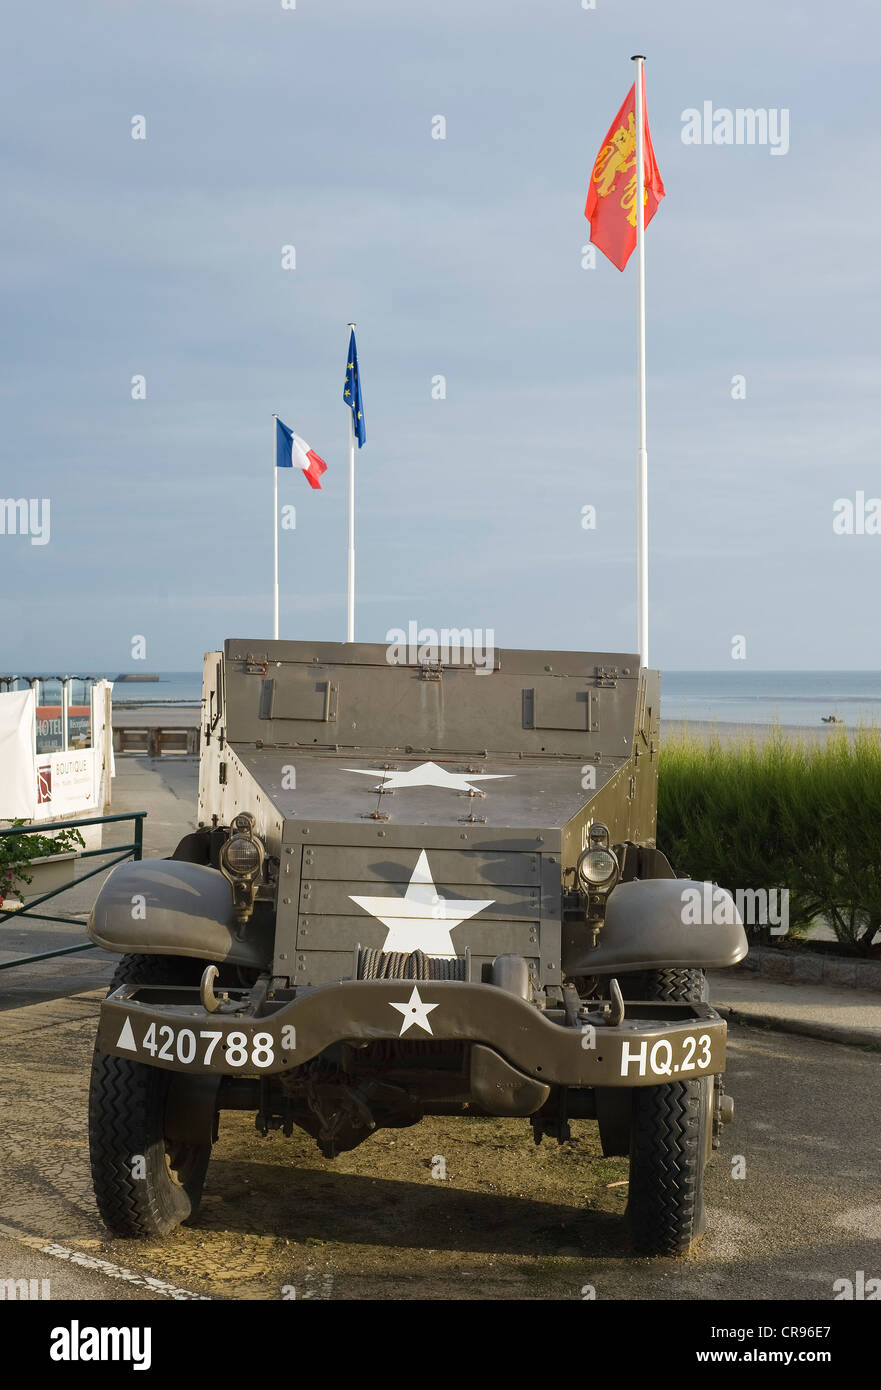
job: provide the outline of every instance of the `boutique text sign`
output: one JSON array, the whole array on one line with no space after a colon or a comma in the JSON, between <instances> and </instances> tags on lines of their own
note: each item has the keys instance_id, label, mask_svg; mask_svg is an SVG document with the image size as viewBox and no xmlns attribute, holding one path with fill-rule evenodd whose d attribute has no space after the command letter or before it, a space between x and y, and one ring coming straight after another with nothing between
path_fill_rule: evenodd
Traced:
<instances>
[{"instance_id":1,"label":"boutique text sign","mask_svg":"<svg viewBox=\"0 0 881 1390\"><path fill-rule=\"evenodd\" d=\"M63 751L37 756L37 790L38 816L45 816L51 812L52 816L78 811L88 812L95 805L95 752L91 749Z\"/></svg>"}]
</instances>

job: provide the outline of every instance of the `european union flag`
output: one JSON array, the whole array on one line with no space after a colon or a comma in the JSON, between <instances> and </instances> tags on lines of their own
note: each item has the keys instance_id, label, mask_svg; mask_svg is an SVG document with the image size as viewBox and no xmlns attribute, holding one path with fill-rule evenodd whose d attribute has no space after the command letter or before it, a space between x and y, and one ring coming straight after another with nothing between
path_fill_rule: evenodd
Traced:
<instances>
[{"instance_id":1,"label":"european union flag","mask_svg":"<svg viewBox=\"0 0 881 1390\"><path fill-rule=\"evenodd\" d=\"M366 426L364 418L360 379L354 330L353 328L350 338L343 397L346 404L352 410L354 433L360 449L366 441Z\"/></svg>"}]
</instances>

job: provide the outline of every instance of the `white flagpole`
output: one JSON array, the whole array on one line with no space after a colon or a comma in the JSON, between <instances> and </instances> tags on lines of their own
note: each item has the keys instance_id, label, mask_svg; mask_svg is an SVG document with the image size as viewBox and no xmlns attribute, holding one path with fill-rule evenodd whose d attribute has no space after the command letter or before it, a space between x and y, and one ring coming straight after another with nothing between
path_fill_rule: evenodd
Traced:
<instances>
[{"instance_id":1,"label":"white flagpole","mask_svg":"<svg viewBox=\"0 0 881 1390\"><path fill-rule=\"evenodd\" d=\"M647 667L649 659L648 638L648 541L645 338L645 260L644 237L645 168L644 143L645 110L644 93L644 55L634 55L633 60L637 65L635 101L636 113L636 218L637 296L638 449L637 458L638 516L637 571L638 595L638 642L641 667Z\"/></svg>"},{"instance_id":2,"label":"white flagpole","mask_svg":"<svg viewBox=\"0 0 881 1390\"><path fill-rule=\"evenodd\" d=\"M347 642L354 642L355 612L355 450L354 412L350 407L349 412L349 481L348 504L348 555L347 578ZM349 322L350 337L356 325Z\"/></svg>"},{"instance_id":3,"label":"white flagpole","mask_svg":"<svg viewBox=\"0 0 881 1390\"><path fill-rule=\"evenodd\" d=\"M277 415L273 414L273 446L272 453L273 475L273 537L274 559L274 598L273 637L275 641L279 639L279 589L278 566L278 478L277 455Z\"/></svg>"}]
</instances>

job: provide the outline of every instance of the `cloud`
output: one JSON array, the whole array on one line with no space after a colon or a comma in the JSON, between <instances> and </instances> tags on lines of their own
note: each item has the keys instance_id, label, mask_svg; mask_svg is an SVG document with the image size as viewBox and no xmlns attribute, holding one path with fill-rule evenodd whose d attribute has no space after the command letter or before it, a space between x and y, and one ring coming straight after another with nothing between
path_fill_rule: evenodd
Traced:
<instances>
[{"instance_id":1,"label":"cloud","mask_svg":"<svg viewBox=\"0 0 881 1390\"><path fill-rule=\"evenodd\" d=\"M243 0L184 0L172 7L97 4L52 16L22 7L9 19L10 48L40 53L40 86L27 63L8 73L2 178L11 209L3 229L0 268L8 328L1 346L5 495L52 497L52 543L41 551L0 536L5 663L54 664L62 647L76 663L118 664L137 612L153 625L162 667L186 668L245 619L264 631L271 580L271 412L278 411L330 464L320 495L281 479L281 500L297 507L297 529L281 539L283 608L303 637L340 632L345 579L346 423L341 395L347 320L357 319L369 437L357 463L359 632L378 641L409 604L421 620L495 626L510 646L632 645L635 439L634 268L582 270L584 188L595 151L632 77L630 32L637 21L649 55L648 112L669 195L647 233L651 583L658 660L700 667L711 630L749 621L752 647L779 664L809 665L819 628L831 634L822 659L863 667L875 562L870 548L835 544L829 518L833 498L865 487L877 445L876 238L881 192L871 178L871 61L881 20L865 0L823 20L745 0L733 18L694 0L670 10L653 5L536 8L530 0L452 0L435 10L391 0L257 8ZM759 148L683 147L680 111L703 102L790 107L793 147L784 159ZM147 141L130 140L133 114L147 116ZM597 506L597 531L581 530L582 505ZM297 270L280 269L284 243L297 246ZM430 139L434 114L447 116L447 140ZM147 377L147 400L130 399L134 374ZM747 399L731 400L733 374L746 376ZM446 378L446 399L430 394L436 377Z\"/></svg>"}]
</instances>

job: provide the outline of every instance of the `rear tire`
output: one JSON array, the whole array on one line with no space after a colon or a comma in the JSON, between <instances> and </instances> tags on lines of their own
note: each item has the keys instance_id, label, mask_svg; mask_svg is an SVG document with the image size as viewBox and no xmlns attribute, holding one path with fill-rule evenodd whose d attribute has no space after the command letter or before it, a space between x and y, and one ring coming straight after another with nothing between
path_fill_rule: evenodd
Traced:
<instances>
[{"instance_id":1,"label":"rear tire","mask_svg":"<svg viewBox=\"0 0 881 1390\"><path fill-rule=\"evenodd\" d=\"M112 1234L126 1238L153 1239L164 1236L178 1225L191 1222L198 1212L212 1145L187 1145L167 1140L164 1131L165 1106L172 1072L102 1053L96 1047L92 1067L89 1103L89 1139L93 1186L100 1215ZM111 980L111 991L125 983L178 985L198 983L203 963L190 959L153 956L125 956Z\"/></svg>"}]
</instances>

